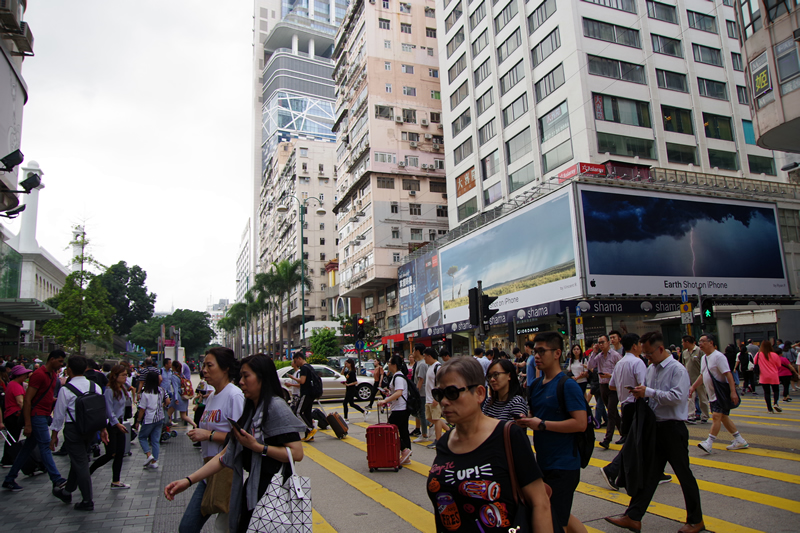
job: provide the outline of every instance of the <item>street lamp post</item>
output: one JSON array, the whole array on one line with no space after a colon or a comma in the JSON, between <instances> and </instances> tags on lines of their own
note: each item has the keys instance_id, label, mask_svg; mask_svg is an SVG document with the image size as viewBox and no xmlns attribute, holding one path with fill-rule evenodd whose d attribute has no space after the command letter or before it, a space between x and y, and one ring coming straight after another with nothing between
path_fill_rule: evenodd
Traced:
<instances>
[{"instance_id":1,"label":"street lamp post","mask_svg":"<svg viewBox=\"0 0 800 533\"><path fill-rule=\"evenodd\" d=\"M305 283L305 269L306 267L304 253L304 234L305 214L306 206L309 200L316 200L321 206L316 210L316 214L322 216L326 214L326 210L321 207L323 201L316 197L309 197L302 200L291 194L288 196L298 202L300 209L300 214L299 218L300 226L300 241L301 263L301 343L305 348L305 299L304 297L305 291L304 287ZM285 205L281 205L276 208L277 212L282 213L288 212L289 208Z\"/></svg>"}]
</instances>

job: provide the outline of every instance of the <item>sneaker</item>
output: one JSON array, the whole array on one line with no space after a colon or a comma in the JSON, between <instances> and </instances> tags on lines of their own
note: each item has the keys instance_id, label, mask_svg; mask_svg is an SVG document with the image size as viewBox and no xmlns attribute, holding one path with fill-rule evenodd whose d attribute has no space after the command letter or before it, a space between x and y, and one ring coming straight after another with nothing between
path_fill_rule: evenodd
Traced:
<instances>
[{"instance_id":1,"label":"sneaker","mask_svg":"<svg viewBox=\"0 0 800 533\"><path fill-rule=\"evenodd\" d=\"M152 463L156 461L154 457L153 456L149 456L143 466L143 468L148 468L151 464Z\"/></svg>"},{"instance_id":2,"label":"sneaker","mask_svg":"<svg viewBox=\"0 0 800 533\"><path fill-rule=\"evenodd\" d=\"M63 502L68 504L72 502L72 494L65 491L62 485L62 487L57 487L52 489L52 494Z\"/></svg>"},{"instance_id":3,"label":"sneaker","mask_svg":"<svg viewBox=\"0 0 800 533\"><path fill-rule=\"evenodd\" d=\"M92 501L84 502L86 501L82 501L80 502L75 504L74 507L75 510L84 511L93 511L94 509L94 504Z\"/></svg>"},{"instance_id":4,"label":"sneaker","mask_svg":"<svg viewBox=\"0 0 800 533\"><path fill-rule=\"evenodd\" d=\"M600 442L599 445L600 446L606 450L608 450L610 446L610 441L608 441L604 440Z\"/></svg>"},{"instance_id":5,"label":"sneaker","mask_svg":"<svg viewBox=\"0 0 800 533\"><path fill-rule=\"evenodd\" d=\"M672 478L672 476L668 474L664 473L663 473L660 478L659 480L659 484L662 484L671 482Z\"/></svg>"},{"instance_id":6,"label":"sneaker","mask_svg":"<svg viewBox=\"0 0 800 533\"><path fill-rule=\"evenodd\" d=\"M431 449L436 449L437 443L437 441L435 440L433 441L427 445L426 444L426 448Z\"/></svg>"},{"instance_id":7,"label":"sneaker","mask_svg":"<svg viewBox=\"0 0 800 533\"><path fill-rule=\"evenodd\" d=\"M368 411L364 411L363 416L363 421L366 422L368 421L369 417L369 413Z\"/></svg>"},{"instance_id":8,"label":"sneaker","mask_svg":"<svg viewBox=\"0 0 800 533\"><path fill-rule=\"evenodd\" d=\"M776 412L781 413L782 411L782 410L777 403L773 406L773 407Z\"/></svg>"},{"instance_id":9,"label":"sneaker","mask_svg":"<svg viewBox=\"0 0 800 533\"><path fill-rule=\"evenodd\" d=\"M116 484L112 482L110 486L111 490L131 489L131 485L126 483L120 482Z\"/></svg>"},{"instance_id":10,"label":"sneaker","mask_svg":"<svg viewBox=\"0 0 800 533\"><path fill-rule=\"evenodd\" d=\"M731 450L744 449L749 447L749 444L743 439L735 439L732 443L726 447L726 449Z\"/></svg>"},{"instance_id":11,"label":"sneaker","mask_svg":"<svg viewBox=\"0 0 800 533\"><path fill-rule=\"evenodd\" d=\"M348 418L344 418L345 423L349 425L350 422Z\"/></svg>"},{"instance_id":12,"label":"sneaker","mask_svg":"<svg viewBox=\"0 0 800 533\"><path fill-rule=\"evenodd\" d=\"M700 423L704 424L708 422L708 417L704 416L700 418Z\"/></svg>"},{"instance_id":13,"label":"sneaker","mask_svg":"<svg viewBox=\"0 0 800 533\"><path fill-rule=\"evenodd\" d=\"M157 469L159 466L157 461L153 461L149 466L150 469Z\"/></svg>"},{"instance_id":14,"label":"sneaker","mask_svg":"<svg viewBox=\"0 0 800 533\"><path fill-rule=\"evenodd\" d=\"M429 437L426 435L422 435L412 440L412 442L416 443L427 442L425 441L430 441Z\"/></svg>"},{"instance_id":15,"label":"sneaker","mask_svg":"<svg viewBox=\"0 0 800 533\"><path fill-rule=\"evenodd\" d=\"M684 422L687 424L692 425L696 425L697 423L697 421L695 419L691 418L686 418L688 419Z\"/></svg>"},{"instance_id":16,"label":"sneaker","mask_svg":"<svg viewBox=\"0 0 800 533\"><path fill-rule=\"evenodd\" d=\"M421 435L421 430L418 428L409 433L410 434L408 435L413 437Z\"/></svg>"},{"instance_id":17,"label":"sneaker","mask_svg":"<svg viewBox=\"0 0 800 533\"><path fill-rule=\"evenodd\" d=\"M712 444L707 440L705 440L701 442L696 445L701 449L707 454L711 454L712 452Z\"/></svg>"},{"instance_id":18,"label":"sneaker","mask_svg":"<svg viewBox=\"0 0 800 533\"><path fill-rule=\"evenodd\" d=\"M782 400L785 402L791 402L793 398L787 397Z\"/></svg>"},{"instance_id":19,"label":"sneaker","mask_svg":"<svg viewBox=\"0 0 800 533\"><path fill-rule=\"evenodd\" d=\"M316 427L311 430L308 433L303 439L300 440L303 442L312 442L315 434L318 430Z\"/></svg>"},{"instance_id":20,"label":"sneaker","mask_svg":"<svg viewBox=\"0 0 800 533\"><path fill-rule=\"evenodd\" d=\"M401 453L400 460L400 464L403 465L411 464L411 462L410 458L412 454L411 450L409 449L402 451Z\"/></svg>"},{"instance_id":21,"label":"sneaker","mask_svg":"<svg viewBox=\"0 0 800 533\"><path fill-rule=\"evenodd\" d=\"M15 481L6 481L2 484L2 488L13 492L18 492L24 490L22 486L18 485Z\"/></svg>"},{"instance_id":22,"label":"sneaker","mask_svg":"<svg viewBox=\"0 0 800 533\"><path fill-rule=\"evenodd\" d=\"M613 481L609 478L604 468L600 468L602 476L609 488L614 491L618 491L619 489L618 485Z\"/></svg>"}]
</instances>

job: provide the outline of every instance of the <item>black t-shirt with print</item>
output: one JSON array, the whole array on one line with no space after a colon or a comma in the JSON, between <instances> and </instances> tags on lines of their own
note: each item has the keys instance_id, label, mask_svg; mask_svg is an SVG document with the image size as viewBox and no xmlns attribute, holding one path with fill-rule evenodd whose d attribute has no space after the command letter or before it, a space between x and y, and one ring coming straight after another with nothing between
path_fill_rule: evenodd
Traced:
<instances>
[{"instance_id":1,"label":"black t-shirt with print","mask_svg":"<svg viewBox=\"0 0 800 533\"><path fill-rule=\"evenodd\" d=\"M483 533L499 532L506 533L512 524L518 507L514 501L504 442L504 422L499 422L490 436L472 452L461 454L452 453L448 448L449 432L440 438L436 448L437 454L430 471L427 486L428 494L434 506L437 533L451 531ZM510 432L510 440L519 487L524 487L542 477L526 433L520 427L513 425Z\"/></svg>"},{"instance_id":2,"label":"black t-shirt with print","mask_svg":"<svg viewBox=\"0 0 800 533\"><path fill-rule=\"evenodd\" d=\"M300 385L300 394L304 396L310 394L312 389L312 382L311 373L313 369L309 364L305 364L299 368L299 374L298 378L305 376L306 378L305 383Z\"/></svg>"}]
</instances>

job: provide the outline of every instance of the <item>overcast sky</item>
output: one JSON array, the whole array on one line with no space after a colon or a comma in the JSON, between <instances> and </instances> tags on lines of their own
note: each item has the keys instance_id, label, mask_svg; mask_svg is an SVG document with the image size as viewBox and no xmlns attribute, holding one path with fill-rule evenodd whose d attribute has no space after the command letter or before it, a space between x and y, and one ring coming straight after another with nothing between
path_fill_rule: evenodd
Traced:
<instances>
[{"instance_id":1,"label":"overcast sky","mask_svg":"<svg viewBox=\"0 0 800 533\"><path fill-rule=\"evenodd\" d=\"M48 0L30 2L26 17L35 39L34 56L24 60L23 72L30 94L24 109L21 148L28 162L36 159L44 172L45 190L41 190L37 242L66 264L70 255L67 249L73 225L85 222L91 253L106 266L122 260L146 269L148 289L157 294L156 311L184 308L204 310L210 299L234 298L236 258L240 239L250 211L251 141L251 113L252 1L171 0L139 0L135 2L84 0L78 3ZM9 225L16 232L19 222Z\"/></svg>"}]
</instances>

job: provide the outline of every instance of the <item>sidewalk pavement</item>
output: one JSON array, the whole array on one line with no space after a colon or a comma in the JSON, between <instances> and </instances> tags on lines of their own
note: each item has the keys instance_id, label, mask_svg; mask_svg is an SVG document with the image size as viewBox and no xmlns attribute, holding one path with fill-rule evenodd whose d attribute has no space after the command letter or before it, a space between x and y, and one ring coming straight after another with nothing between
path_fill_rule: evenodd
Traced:
<instances>
[{"instance_id":1,"label":"sidewalk pavement","mask_svg":"<svg viewBox=\"0 0 800 533\"><path fill-rule=\"evenodd\" d=\"M163 497L163 488L171 481L182 478L193 472L202 465L201 453L185 435L188 428L176 425L179 436L161 444L159 470L146 470L142 468L145 456L136 439L131 446L132 455L124 459L120 480L132 486L126 490L110 490L112 467L111 462L97 470L93 476L93 487L95 508L93 512L75 511L72 506L63 503L51 494L52 485L46 473L31 477L20 474L16 480L25 490L15 493L0 489L0 529L16 533L107 533L118 531L129 533L177 533L180 521L194 488L180 495L171 503ZM56 456L55 461L62 476L66 478L69 471L69 458ZM213 520L209 520L203 532L213 532ZM73 504L80 501L80 491L73 492ZM5 477L9 469L0 469L0 476Z\"/></svg>"}]
</instances>

